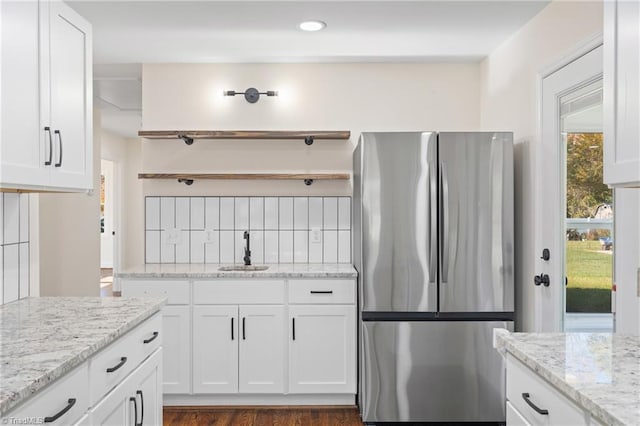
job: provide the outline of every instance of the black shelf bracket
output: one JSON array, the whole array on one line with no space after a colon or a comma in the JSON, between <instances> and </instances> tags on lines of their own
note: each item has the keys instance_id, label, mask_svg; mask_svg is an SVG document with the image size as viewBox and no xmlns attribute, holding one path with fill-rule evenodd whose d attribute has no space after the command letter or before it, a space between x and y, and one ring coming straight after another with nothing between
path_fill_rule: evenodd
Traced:
<instances>
[{"instance_id":1,"label":"black shelf bracket","mask_svg":"<svg viewBox=\"0 0 640 426\"><path fill-rule=\"evenodd\" d=\"M314 142L314 136L306 136L304 140L305 144L309 146L313 144Z\"/></svg>"},{"instance_id":2,"label":"black shelf bracket","mask_svg":"<svg viewBox=\"0 0 640 426\"><path fill-rule=\"evenodd\" d=\"M179 179L178 180L179 183L183 183L188 186L192 185L194 182L194 180L192 179L181 179L183 178Z\"/></svg>"},{"instance_id":3,"label":"black shelf bracket","mask_svg":"<svg viewBox=\"0 0 640 426\"><path fill-rule=\"evenodd\" d=\"M312 185L313 181L313 179L304 179L304 184L308 186Z\"/></svg>"},{"instance_id":4,"label":"black shelf bracket","mask_svg":"<svg viewBox=\"0 0 640 426\"><path fill-rule=\"evenodd\" d=\"M194 139L185 135L178 135L178 138L182 139L185 143L185 144L190 146L191 145L194 143Z\"/></svg>"}]
</instances>

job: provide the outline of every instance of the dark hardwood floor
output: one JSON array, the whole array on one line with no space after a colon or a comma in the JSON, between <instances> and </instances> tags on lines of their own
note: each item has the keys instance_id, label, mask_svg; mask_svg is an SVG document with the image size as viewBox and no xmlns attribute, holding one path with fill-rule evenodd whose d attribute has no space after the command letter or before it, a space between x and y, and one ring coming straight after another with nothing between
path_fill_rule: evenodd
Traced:
<instances>
[{"instance_id":1,"label":"dark hardwood floor","mask_svg":"<svg viewBox=\"0 0 640 426\"><path fill-rule=\"evenodd\" d=\"M239 425L252 426L356 426L362 426L357 407L295 407L287 406L285 407L165 407L163 411L164 426L204 426L208 425L223 426Z\"/></svg>"}]
</instances>

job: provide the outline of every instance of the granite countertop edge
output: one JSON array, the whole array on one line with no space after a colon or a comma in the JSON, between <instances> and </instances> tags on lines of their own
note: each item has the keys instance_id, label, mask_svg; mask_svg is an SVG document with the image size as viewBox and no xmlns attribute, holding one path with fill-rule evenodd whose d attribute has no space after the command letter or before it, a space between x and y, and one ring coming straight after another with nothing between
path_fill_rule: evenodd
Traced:
<instances>
[{"instance_id":1,"label":"granite countertop edge","mask_svg":"<svg viewBox=\"0 0 640 426\"><path fill-rule=\"evenodd\" d=\"M595 401L568 383L567 381L555 374L534 358L517 347L518 342L510 339L511 333L505 330L496 334L496 349L502 353L506 351L510 353L559 390L590 413L593 417L607 425L612 426L623 426L627 424Z\"/></svg>"},{"instance_id":2,"label":"granite countertop edge","mask_svg":"<svg viewBox=\"0 0 640 426\"><path fill-rule=\"evenodd\" d=\"M230 266L230 264L193 264L178 265L174 264L148 264L126 269L115 274L115 278L124 279L169 278L177 279L208 278L349 278L357 278L357 272L352 264L315 264L307 267L303 264L287 265L279 264L267 264L269 269L262 271L219 271L218 268L224 266Z\"/></svg>"},{"instance_id":3,"label":"granite countertop edge","mask_svg":"<svg viewBox=\"0 0 640 426\"><path fill-rule=\"evenodd\" d=\"M158 312L166 302L167 298L149 298L150 301L153 300L153 304L148 305L138 316L112 331L98 341L90 345L85 347L72 357L63 361L53 369L48 371L33 381L28 385L16 391L12 392L6 397L0 398L0 417L5 415L11 410L24 402L36 393L43 389L63 376L84 362L104 348Z\"/></svg>"}]
</instances>

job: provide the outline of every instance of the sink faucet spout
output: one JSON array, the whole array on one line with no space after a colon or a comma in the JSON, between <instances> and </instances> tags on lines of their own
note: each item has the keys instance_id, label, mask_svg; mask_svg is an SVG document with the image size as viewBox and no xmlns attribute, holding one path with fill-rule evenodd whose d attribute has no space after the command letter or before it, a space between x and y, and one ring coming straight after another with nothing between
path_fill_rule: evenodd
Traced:
<instances>
[{"instance_id":1,"label":"sink faucet spout","mask_svg":"<svg viewBox=\"0 0 640 426\"><path fill-rule=\"evenodd\" d=\"M250 240L250 236L249 231L245 231L244 234L243 238L245 239L244 258L244 265L249 266L251 265L251 261Z\"/></svg>"}]
</instances>

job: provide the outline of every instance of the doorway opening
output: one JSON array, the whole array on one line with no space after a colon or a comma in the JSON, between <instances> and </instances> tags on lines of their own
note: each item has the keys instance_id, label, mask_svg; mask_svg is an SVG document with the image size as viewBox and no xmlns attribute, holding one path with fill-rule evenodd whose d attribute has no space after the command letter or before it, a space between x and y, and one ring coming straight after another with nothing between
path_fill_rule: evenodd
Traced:
<instances>
[{"instance_id":1,"label":"doorway opening","mask_svg":"<svg viewBox=\"0 0 640 426\"><path fill-rule=\"evenodd\" d=\"M612 300L614 238L613 233L614 210L613 192L603 181L603 93L602 78L575 90L560 97L560 130L564 148L564 178L566 216L565 223L565 331L605 332L613 330Z\"/></svg>"},{"instance_id":2,"label":"doorway opening","mask_svg":"<svg viewBox=\"0 0 640 426\"><path fill-rule=\"evenodd\" d=\"M113 275L115 252L114 236L115 208L114 190L115 166L113 161L103 159L101 162L100 185L100 216L101 268L100 291L101 296L108 297L113 295Z\"/></svg>"}]
</instances>

